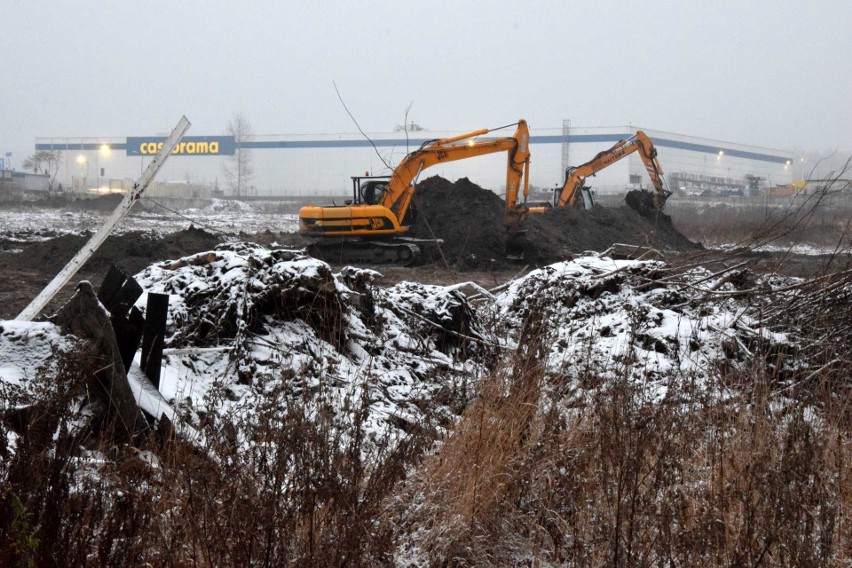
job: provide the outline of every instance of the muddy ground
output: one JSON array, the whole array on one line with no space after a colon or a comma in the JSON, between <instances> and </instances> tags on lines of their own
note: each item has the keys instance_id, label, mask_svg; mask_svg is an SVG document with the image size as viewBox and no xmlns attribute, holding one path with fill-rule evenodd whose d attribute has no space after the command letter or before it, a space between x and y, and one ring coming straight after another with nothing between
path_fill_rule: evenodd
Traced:
<instances>
[{"instance_id":1,"label":"muddy ground","mask_svg":"<svg viewBox=\"0 0 852 568\"><path fill-rule=\"evenodd\" d=\"M14 318L52 279L85 244L91 235L64 235L42 241L23 243L12 240L13 236L0 234L0 316L0 320ZM57 298L52 307L56 306L70 295L75 284L81 280L89 280L98 286L112 263L131 275L137 273L155 261L178 258L192 253L211 249L221 242L220 236L191 227L183 231L160 237L150 233L132 232L109 237L94 256L87 262Z\"/></svg>"},{"instance_id":2,"label":"muddy ground","mask_svg":"<svg viewBox=\"0 0 852 568\"><path fill-rule=\"evenodd\" d=\"M693 242L676 229L668 215L655 212L638 212L625 205L618 207L596 207L588 211L562 209L527 217L520 232L507 232L504 221L504 203L496 194L463 178L453 183L438 176L420 182L415 201L417 216L409 235L416 238L442 240L440 247L427 248L423 264L415 267L380 267L388 285L404 280L413 280L428 284L450 284L470 281L490 289L537 267L589 251L604 251L616 242L654 250L669 258L709 254L699 243ZM89 239L83 235L65 235L38 242L23 242L14 235L0 231L0 319L13 318L37 295ZM223 240L223 236L190 225L187 229L163 236L139 232L111 236L92 259L79 272L46 311L50 312L71 295L75 283L85 278L98 285L113 262L128 274L137 273L153 262L177 258L212 249ZM759 270L779 270L787 275L806 276L849 263L847 257L769 253L741 253ZM310 241L298 234L267 232L237 235L241 239L266 245L302 248ZM514 255L507 258L507 249Z\"/></svg>"}]
</instances>

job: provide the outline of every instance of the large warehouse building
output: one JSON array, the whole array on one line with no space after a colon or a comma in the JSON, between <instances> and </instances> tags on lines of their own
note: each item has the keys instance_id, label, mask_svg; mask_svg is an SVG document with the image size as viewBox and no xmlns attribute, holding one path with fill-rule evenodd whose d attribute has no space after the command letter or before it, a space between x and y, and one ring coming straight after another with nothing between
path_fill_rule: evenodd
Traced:
<instances>
[{"instance_id":1,"label":"large warehouse building","mask_svg":"<svg viewBox=\"0 0 852 568\"><path fill-rule=\"evenodd\" d=\"M262 135L237 145L231 136L189 136L169 160L157 179L210 185L232 194L223 171L233 162L237 147L250 151L253 174L244 193L250 196L346 195L353 175L385 175L404 155L426 141L460 134L460 132L418 130L406 132L368 133L369 140L360 134ZM579 165L642 129L657 147L659 160L673 188L687 193L730 192L751 187L772 187L791 183L794 179L793 156L791 152L635 127L572 127L566 120L560 128L530 128L531 169L529 182L534 188L551 189L563 183L565 167ZM119 180L134 179L140 174L164 137L38 138L35 150L59 150L62 156L57 182L79 191L124 186ZM424 172L423 176L439 175L454 180L464 176L501 194L505 185L505 154L496 154L436 166ZM587 182L599 195L616 194L641 186L648 187L650 182L639 154L634 153L599 172ZM482 138L513 135L515 124L489 133Z\"/></svg>"}]
</instances>

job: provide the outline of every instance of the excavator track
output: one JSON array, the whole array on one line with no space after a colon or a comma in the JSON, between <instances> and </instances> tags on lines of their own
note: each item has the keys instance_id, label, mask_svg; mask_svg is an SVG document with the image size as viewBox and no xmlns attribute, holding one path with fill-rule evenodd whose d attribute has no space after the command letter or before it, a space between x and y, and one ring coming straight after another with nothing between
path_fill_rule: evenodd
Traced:
<instances>
[{"instance_id":1,"label":"excavator track","mask_svg":"<svg viewBox=\"0 0 852 568\"><path fill-rule=\"evenodd\" d=\"M409 266L417 263L421 255L421 249L415 244L396 240L380 241L358 240L353 239L335 240L330 239L317 242L306 247L306 254L332 264L400 265Z\"/></svg>"}]
</instances>

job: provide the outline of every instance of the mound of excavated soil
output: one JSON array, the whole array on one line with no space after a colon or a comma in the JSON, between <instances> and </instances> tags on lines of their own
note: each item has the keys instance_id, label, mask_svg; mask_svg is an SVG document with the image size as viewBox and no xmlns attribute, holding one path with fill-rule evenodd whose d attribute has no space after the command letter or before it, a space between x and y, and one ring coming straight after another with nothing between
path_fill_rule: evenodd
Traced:
<instances>
[{"instance_id":1,"label":"mound of excavated soil","mask_svg":"<svg viewBox=\"0 0 852 568\"><path fill-rule=\"evenodd\" d=\"M673 227L669 216L657 211L638 211L626 206L614 208L595 207L590 210L577 210L570 208L555 208L543 214L528 215L522 233L510 235L505 226L505 203L500 197L464 178L453 183L441 177L432 177L419 182L414 198L417 217L409 233L411 237L443 239L442 252L449 262L471 267L507 262L507 246L511 252L523 251L524 261L539 264L555 262L585 251L603 251L615 243L650 246L658 249L681 250L700 248ZM427 262L440 260L440 256L425 254Z\"/></svg>"},{"instance_id":2,"label":"mound of excavated soil","mask_svg":"<svg viewBox=\"0 0 852 568\"><path fill-rule=\"evenodd\" d=\"M417 217L408 234L413 237L426 239L437 238L443 240L442 251L449 262L470 266L482 266L498 262L504 262L506 233L504 222L505 208L503 200L494 193L478 186L465 177L453 183L443 178L435 176L425 179L418 184L414 199ZM438 261L433 255L424 254L426 261ZM424 253L430 250L424 247Z\"/></svg>"},{"instance_id":3,"label":"mound of excavated soil","mask_svg":"<svg viewBox=\"0 0 852 568\"><path fill-rule=\"evenodd\" d=\"M663 250L687 250L701 248L698 244L692 242L673 227L670 217L662 212L652 210L641 213L627 206L607 207L596 206L589 210L581 210L570 208L554 208L540 215L529 215L523 227L526 232L518 239L525 254L524 259L532 262L549 263L588 251L603 251L616 243L645 246Z\"/></svg>"},{"instance_id":4,"label":"mound of excavated soil","mask_svg":"<svg viewBox=\"0 0 852 568\"><path fill-rule=\"evenodd\" d=\"M164 236L135 231L108 237L92 258L83 266L87 272L105 273L111 263L117 264L129 274L133 274L142 270L155 261L180 258L196 252L212 249L221 242L220 237L197 228L191 228ZM27 245L22 253L2 256L0 264L5 269L36 270L50 274L58 273L65 265L85 244L92 235L64 235L56 238Z\"/></svg>"}]
</instances>

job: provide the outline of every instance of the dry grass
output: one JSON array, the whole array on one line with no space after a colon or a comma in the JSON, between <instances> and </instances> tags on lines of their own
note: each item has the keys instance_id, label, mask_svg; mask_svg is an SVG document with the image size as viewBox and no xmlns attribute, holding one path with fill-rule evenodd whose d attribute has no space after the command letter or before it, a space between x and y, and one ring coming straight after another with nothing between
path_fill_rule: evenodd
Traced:
<instances>
[{"instance_id":1,"label":"dry grass","mask_svg":"<svg viewBox=\"0 0 852 568\"><path fill-rule=\"evenodd\" d=\"M691 393L691 402L649 405L640 389L623 380L565 407L565 401L547 400L540 388L542 377L493 377L437 455L430 457L408 490L406 505L390 514L397 525L407 527L399 536L402 548L413 548L432 565L512 565L534 559L534 564L645 566L845 566L850 561L852 493L849 410L820 384L813 395L827 403L816 420L810 404L774 404L767 383L754 383L754 375L728 377L728 387ZM741 382L742 395L725 403L719 401L734 380ZM404 544L414 534L417 542Z\"/></svg>"},{"instance_id":2,"label":"dry grass","mask_svg":"<svg viewBox=\"0 0 852 568\"><path fill-rule=\"evenodd\" d=\"M852 560L852 383L848 380L852 369L852 274L848 271L803 281L790 296L751 289L754 305L765 305L764 326L794 331L800 340L795 351L779 353L758 342L748 345L752 355L746 367L720 365L703 384L676 376L664 402L650 401L643 386L629 380L628 368L610 370L619 378L590 372L566 385L563 376L550 376L541 366L540 346L550 344L547 332L532 321L520 335L525 341L507 364L479 386L480 393L435 455L429 456L386 511L385 524L400 527L394 536L401 558L416 558L436 566L568 565L573 566L847 566Z\"/></svg>"},{"instance_id":3,"label":"dry grass","mask_svg":"<svg viewBox=\"0 0 852 568\"><path fill-rule=\"evenodd\" d=\"M421 460L432 439L420 431L401 439L365 443L363 422L369 400L356 401L345 412L273 391L264 406L215 421L211 414L204 428L210 447L192 448L161 427L144 448L99 448L106 461L100 465L78 458L77 439L66 435L80 391L58 385L81 385L89 367L85 353L66 355L59 377L42 377L39 427L20 437L14 454L0 447L0 565L313 565L397 565L410 558L432 565L552 564L642 566L847 566L852 548L852 445L848 363L825 368L819 375L791 388L775 380L760 356L747 371L722 373L704 387L686 383L663 403L649 403L641 387L627 381L588 376L571 389L542 368L542 346L549 345L546 331L531 325L524 330L526 340L503 368L480 384L478 395L437 453ZM849 361L848 344L824 355ZM140 459L142 449L157 457L155 467Z\"/></svg>"},{"instance_id":4,"label":"dry grass","mask_svg":"<svg viewBox=\"0 0 852 568\"><path fill-rule=\"evenodd\" d=\"M755 242L760 245L771 244L782 247L797 244L834 248L848 229L849 214L852 210L852 202L846 200L836 203L826 201L818 203L818 197L811 196L797 201L781 198L730 198L724 202L676 201L667 206L667 211L672 217L674 225L689 238L709 246L728 245L744 245Z\"/></svg>"},{"instance_id":5,"label":"dry grass","mask_svg":"<svg viewBox=\"0 0 852 568\"><path fill-rule=\"evenodd\" d=\"M347 413L335 413L333 408L287 397L283 391L271 393L263 407L210 422L203 428L210 445L196 448L177 439L165 424L140 448L97 448L102 464L79 459L78 439L65 434L74 418L77 399L53 390L35 405L53 410L39 437L32 430L19 437L15 453L4 450L0 474L0 565L73 565L118 566L147 564L158 566L288 566L365 565L369 558L390 554L389 545L370 531L378 506L404 474L405 465L414 463L429 439L423 432L393 444L389 438L365 444L366 400L355 401ZM43 382L74 384L86 375L86 366L66 367L59 377L41 377ZM76 362L78 354L70 353L64 358Z\"/></svg>"}]
</instances>

